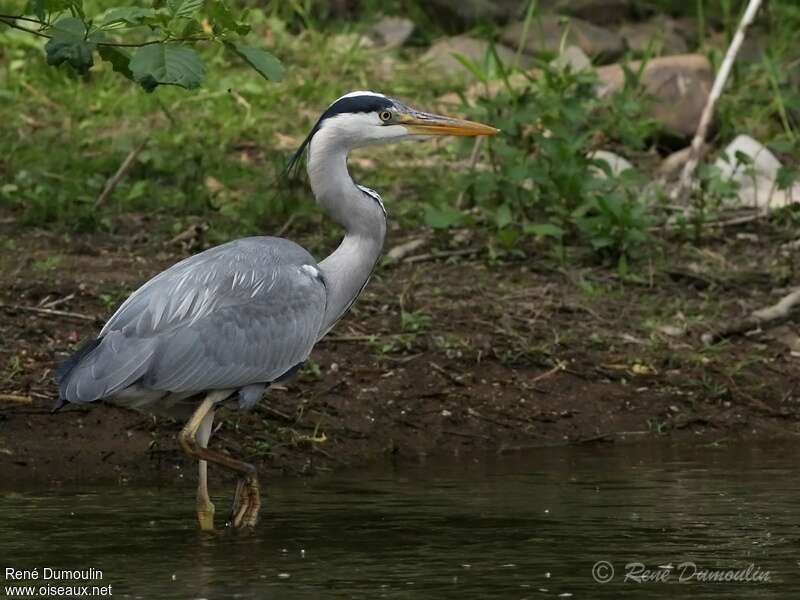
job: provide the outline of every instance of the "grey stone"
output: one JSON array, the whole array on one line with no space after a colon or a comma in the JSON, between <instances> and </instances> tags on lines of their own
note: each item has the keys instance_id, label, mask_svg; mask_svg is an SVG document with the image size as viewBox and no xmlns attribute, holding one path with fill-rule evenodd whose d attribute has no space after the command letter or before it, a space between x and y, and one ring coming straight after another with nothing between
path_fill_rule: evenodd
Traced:
<instances>
[{"instance_id":1,"label":"grey stone","mask_svg":"<svg viewBox=\"0 0 800 600\"><path fill-rule=\"evenodd\" d=\"M641 81L647 91L653 98L651 116L661 125L662 129L673 135L688 139L695 133L712 85L712 66L705 56L697 54L686 54L659 58L648 61L642 72ZM600 86L598 93L601 98L614 93L622 88L625 80L624 71L620 65L609 65L597 69ZM640 61L634 61L629 66L631 70L636 71L642 67Z\"/></svg>"},{"instance_id":2,"label":"grey stone","mask_svg":"<svg viewBox=\"0 0 800 600\"><path fill-rule=\"evenodd\" d=\"M656 56L683 54L688 51L688 46L685 40L677 31L677 24L670 19L662 18L657 18L646 22L636 23L625 23L618 31L625 41L629 49L637 56L642 56L651 51Z\"/></svg>"},{"instance_id":3,"label":"grey stone","mask_svg":"<svg viewBox=\"0 0 800 600\"><path fill-rule=\"evenodd\" d=\"M406 43L413 33L415 28L414 22L409 19L401 17L387 16L376 23L369 29L368 34L374 41L377 46L382 49L392 49L400 47Z\"/></svg>"},{"instance_id":4,"label":"grey stone","mask_svg":"<svg viewBox=\"0 0 800 600\"><path fill-rule=\"evenodd\" d=\"M625 158L609 151L600 149L601 150L596 150L589 154L588 158L592 160L603 161L607 163L614 178L618 176L626 171L633 169L633 165ZM595 166L596 171L601 177L605 177L605 172Z\"/></svg>"},{"instance_id":5,"label":"grey stone","mask_svg":"<svg viewBox=\"0 0 800 600\"><path fill-rule=\"evenodd\" d=\"M587 55L577 46L567 46L560 55L551 61L551 66L560 69L564 69L568 67L574 72L579 72L587 69L591 69L592 65L591 61Z\"/></svg>"},{"instance_id":6,"label":"grey stone","mask_svg":"<svg viewBox=\"0 0 800 600\"><path fill-rule=\"evenodd\" d=\"M560 0L555 3L554 11L577 17L598 25L618 24L632 17L634 10L634 3L630 0Z\"/></svg>"},{"instance_id":7,"label":"grey stone","mask_svg":"<svg viewBox=\"0 0 800 600\"><path fill-rule=\"evenodd\" d=\"M504 23L521 16L527 5L527 0L430 0L420 4L431 16L446 28L450 30L473 26L487 22Z\"/></svg>"},{"instance_id":8,"label":"grey stone","mask_svg":"<svg viewBox=\"0 0 800 600\"><path fill-rule=\"evenodd\" d=\"M622 55L625 49L623 38L611 31L578 18L560 17L556 15L544 15L530 22L526 38L521 40L525 25L522 21L510 24L502 31L501 40L513 47L518 48L521 41L524 45L523 50L531 54L558 54L563 40L566 44L580 47L588 56L602 64L613 60Z\"/></svg>"},{"instance_id":9,"label":"grey stone","mask_svg":"<svg viewBox=\"0 0 800 600\"><path fill-rule=\"evenodd\" d=\"M739 200L741 205L767 212L800 202L800 184L796 184L792 190L778 190L776 184L776 178L782 165L772 152L752 137L745 135L738 135L725 149L715 163L722 176L739 184ZM749 164L743 164L736 155L748 157Z\"/></svg>"},{"instance_id":10,"label":"grey stone","mask_svg":"<svg viewBox=\"0 0 800 600\"><path fill-rule=\"evenodd\" d=\"M437 68L445 76L456 77L468 75L468 71L455 56L462 56L481 65L485 61L490 45L487 41L467 36L456 36L439 40L421 57L420 62L424 65ZM514 62L516 54L512 49L502 45L495 45L495 49L500 60L505 64L511 66ZM519 66L524 67L528 65L529 58L523 57L524 61Z\"/></svg>"}]
</instances>

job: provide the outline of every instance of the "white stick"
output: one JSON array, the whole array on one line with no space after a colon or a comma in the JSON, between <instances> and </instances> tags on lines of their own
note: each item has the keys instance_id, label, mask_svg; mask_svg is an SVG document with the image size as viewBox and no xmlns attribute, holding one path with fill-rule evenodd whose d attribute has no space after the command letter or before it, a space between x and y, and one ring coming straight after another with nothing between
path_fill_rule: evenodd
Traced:
<instances>
[{"instance_id":1,"label":"white stick","mask_svg":"<svg viewBox=\"0 0 800 600\"><path fill-rule=\"evenodd\" d=\"M744 40L746 30L752 23L761 4L761 0L750 0L750 1L719 69L700 120L696 134L692 142L689 159L684 166L679 183L671 197L676 198L681 197L689 190L693 176L698 164L701 150L706 138L708 128L712 119L716 103L720 97L731 71L734 62Z\"/></svg>"}]
</instances>

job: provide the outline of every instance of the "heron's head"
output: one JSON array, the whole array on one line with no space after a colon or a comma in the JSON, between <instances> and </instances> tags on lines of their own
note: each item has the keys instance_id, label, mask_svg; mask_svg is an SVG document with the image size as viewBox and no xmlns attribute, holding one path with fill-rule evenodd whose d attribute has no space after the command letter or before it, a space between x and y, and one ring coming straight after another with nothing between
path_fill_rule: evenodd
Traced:
<instances>
[{"instance_id":1,"label":"heron's head","mask_svg":"<svg viewBox=\"0 0 800 600\"><path fill-rule=\"evenodd\" d=\"M356 91L344 95L331 104L320 118L293 158L291 164L297 162L309 144L317 145L316 140L324 140L326 147L334 145L348 151L362 146L400 141L404 139L437 136L472 136L495 135L499 130L483 124L419 111L383 94L367 91Z\"/></svg>"}]
</instances>

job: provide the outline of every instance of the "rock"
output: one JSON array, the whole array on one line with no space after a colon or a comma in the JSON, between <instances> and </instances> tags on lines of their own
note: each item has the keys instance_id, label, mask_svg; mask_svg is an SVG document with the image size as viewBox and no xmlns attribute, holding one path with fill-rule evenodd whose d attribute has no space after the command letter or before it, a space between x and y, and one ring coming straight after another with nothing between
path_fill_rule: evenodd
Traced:
<instances>
[{"instance_id":1,"label":"rock","mask_svg":"<svg viewBox=\"0 0 800 600\"><path fill-rule=\"evenodd\" d=\"M782 166L780 162L770 150L748 135L738 135L725 149L715 163L722 177L739 183L739 200L743 206L760 209L767 212L781 208L793 203L800 203L800 183L795 184L792 190L777 190L776 178Z\"/></svg>"},{"instance_id":2,"label":"rock","mask_svg":"<svg viewBox=\"0 0 800 600\"><path fill-rule=\"evenodd\" d=\"M748 135L739 135L726 147L722 155L715 163L723 176L740 180L744 178L750 178L754 175L772 180L776 178L781 167L781 163L770 150ZM740 164L737 154L745 155L752 162L752 166ZM745 171L753 171L747 175Z\"/></svg>"},{"instance_id":3,"label":"rock","mask_svg":"<svg viewBox=\"0 0 800 600\"><path fill-rule=\"evenodd\" d=\"M615 33L578 18L564 18L554 15L544 15L531 23L527 32L526 40L521 40L525 22L516 22L509 25L502 31L501 40L517 49L521 41L525 42L523 51L532 54L558 54L566 31L566 44L580 47L588 56L602 64L613 60L622 55L625 48L622 37Z\"/></svg>"},{"instance_id":4,"label":"rock","mask_svg":"<svg viewBox=\"0 0 800 600\"><path fill-rule=\"evenodd\" d=\"M556 2L555 11L560 13L577 17L598 25L607 25L621 23L633 16L634 4L632 0L562 0Z\"/></svg>"},{"instance_id":5,"label":"rock","mask_svg":"<svg viewBox=\"0 0 800 600\"><path fill-rule=\"evenodd\" d=\"M688 50L688 45L682 36L678 33L675 21L663 18L657 18L646 22L636 23L625 23L618 31L631 51L637 56L642 56L649 52L656 56L664 55L685 54Z\"/></svg>"},{"instance_id":6,"label":"rock","mask_svg":"<svg viewBox=\"0 0 800 600\"><path fill-rule=\"evenodd\" d=\"M415 28L414 22L409 19L400 17L387 16L383 18L371 27L368 32L369 37L373 40L378 47L384 50L398 48L402 46L406 43L413 33Z\"/></svg>"},{"instance_id":7,"label":"rock","mask_svg":"<svg viewBox=\"0 0 800 600\"><path fill-rule=\"evenodd\" d=\"M651 115L668 133L689 139L695 133L712 85L712 66L706 57L698 54L687 54L659 58L649 61L643 71L641 80L646 90L654 99ZM596 69L600 83L598 93L601 98L612 94L622 89L625 80L623 68L619 65L610 65ZM630 63L630 70L637 71L642 64L638 61Z\"/></svg>"},{"instance_id":8,"label":"rock","mask_svg":"<svg viewBox=\"0 0 800 600\"><path fill-rule=\"evenodd\" d=\"M669 179L677 175L688 161L691 151L691 145L672 153L663 159L657 170L659 176ZM708 154L710 147L707 143L702 145L700 155L701 160Z\"/></svg>"},{"instance_id":9,"label":"rock","mask_svg":"<svg viewBox=\"0 0 800 600\"><path fill-rule=\"evenodd\" d=\"M602 150L596 150L589 154L588 158L592 160L605 161L608 165L613 177L617 177L624 172L633 169L633 165L627 160L621 156L609 151L600 149ZM597 167L593 167L601 178L605 178L605 172Z\"/></svg>"},{"instance_id":10,"label":"rock","mask_svg":"<svg viewBox=\"0 0 800 600\"><path fill-rule=\"evenodd\" d=\"M429 0L419 4L433 19L449 30L462 30L485 22L505 23L512 19L523 16L528 0Z\"/></svg>"},{"instance_id":11,"label":"rock","mask_svg":"<svg viewBox=\"0 0 800 600\"><path fill-rule=\"evenodd\" d=\"M585 53L578 46L568 46L561 54L550 62L551 66L562 70L568 67L574 72L579 72L593 67L591 61Z\"/></svg>"},{"instance_id":12,"label":"rock","mask_svg":"<svg viewBox=\"0 0 800 600\"><path fill-rule=\"evenodd\" d=\"M437 42L421 57L420 62L425 65L439 69L444 77L464 76L470 73L455 56L462 56L478 64L483 64L486 59L490 45L487 41L467 36L458 36L444 39ZM495 45L495 49L500 60L505 64L512 65L517 54L508 47L501 45ZM521 57L521 67L529 65L530 58Z\"/></svg>"}]
</instances>

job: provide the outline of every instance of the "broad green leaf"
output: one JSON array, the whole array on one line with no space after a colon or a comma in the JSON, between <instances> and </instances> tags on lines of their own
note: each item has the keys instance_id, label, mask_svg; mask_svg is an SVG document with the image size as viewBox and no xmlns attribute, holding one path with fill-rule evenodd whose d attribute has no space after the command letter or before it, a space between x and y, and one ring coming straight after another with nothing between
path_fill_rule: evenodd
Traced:
<instances>
[{"instance_id":1,"label":"broad green leaf","mask_svg":"<svg viewBox=\"0 0 800 600\"><path fill-rule=\"evenodd\" d=\"M168 7L173 16L176 17L191 18L203 6L204 0L168 0Z\"/></svg>"},{"instance_id":2,"label":"broad green leaf","mask_svg":"<svg viewBox=\"0 0 800 600\"><path fill-rule=\"evenodd\" d=\"M135 26L143 24L144 20L152 17L155 13L154 9L130 6L132 7L123 7L113 8L106 12L99 24L100 27L108 27L112 25L128 25Z\"/></svg>"},{"instance_id":3,"label":"broad green leaf","mask_svg":"<svg viewBox=\"0 0 800 600\"><path fill-rule=\"evenodd\" d=\"M238 44L227 42L226 46L234 52L244 60L263 77L268 80L277 81L281 81L284 74L283 68L279 60L271 53L259 48L245 46Z\"/></svg>"},{"instance_id":4,"label":"broad green leaf","mask_svg":"<svg viewBox=\"0 0 800 600\"><path fill-rule=\"evenodd\" d=\"M215 33L221 33L227 31L232 31L240 35L246 35L250 30L250 26L237 20L226 3L222 1L217 1L209 4L207 11L214 27Z\"/></svg>"},{"instance_id":5,"label":"broad green leaf","mask_svg":"<svg viewBox=\"0 0 800 600\"><path fill-rule=\"evenodd\" d=\"M130 80L134 80L130 67L130 57L125 51L115 47L107 46L100 46L97 51L102 60L111 63L113 71L121 74Z\"/></svg>"},{"instance_id":6,"label":"broad green leaf","mask_svg":"<svg viewBox=\"0 0 800 600\"><path fill-rule=\"evenodd\" d=\"M430 206L425 208L424 220L427 225L434 228L441 229L448 228L461 223L463 219L462 213L454 209L448 208L438 208Z\"/></svg>"},{"instance_id":7,"label":"broad green leaf","mask_svg":"<svg viewBox=\"0 0 800 600\"><path fill-rule=\"evenodd\" d=\"M776 179L777 188L783 191L786 191L792 188L800 176L800 172L794 170L784 166L782 166L778 171Z\"/></svg>"},{"instance_id":8,"label":"broad green leaf","mask_svg":"<svg viewBox=\"0 0 800 600\"><path fill-rule=\"evenodd\" d=\"M65 17L57 22L51 29L52 37L45 46L48 65L58 66L66 62L81 74L85 74L93 65L93 51L96 44L86 39L87 30L85 24L79 19L72 17Z\"/></svg>"},{"instance_id":9,"label":"broad green leaf","mask_svg":"<svg viewBox=\"0 0 800 600\"><path fill-rule=\"evenodd\" d=\"M564 230L556 225L548 223L544 223L540 224L527 224L523 227L525 234L543 237L552 237L558 239L562 238L564 234Z\"/></svg>"},{"instance_id":10,"label":"broad green leaf","mask_svg":"<svg viewBox=\"0 0 800 600\"><path fill-rule=\"evenodd\" d=\"M134 55L129 65L135 80L140 83L145 90L152 91L159 85L175 85L188 89L197 88L202 82L205 75L205 66L197 53L191 48L183 45L169 44L155 44L139 48Z\"/></svg>"},{"instance_id":11,"label":"broad green leaf","mask_svg":"<svg viewBox=\"0 0 800 600\"><path fill-rule=\"evenodd\" d=\"M32 14L42 21L46 21L49 13L57 13L65 11L75 4L82 4L71 0L29 0L25 7L24 14Z\"/></svg>"},{"instance_id":12,"label":"broad green leaf","mask_svg":"<svg viewBox=\"0 0 800 600\"><path fill-rule=\"evenodd\" d=\"M505 227L511 223L513 219L511 209L508 204L502 204L496 211L494 215L495 224L501 229Z\"/></svg>"}]
</instances>

